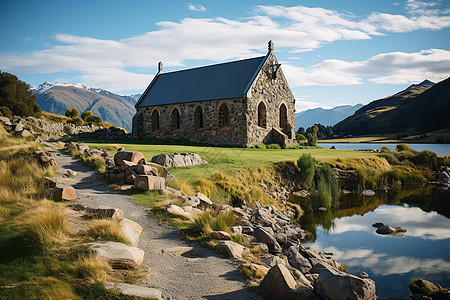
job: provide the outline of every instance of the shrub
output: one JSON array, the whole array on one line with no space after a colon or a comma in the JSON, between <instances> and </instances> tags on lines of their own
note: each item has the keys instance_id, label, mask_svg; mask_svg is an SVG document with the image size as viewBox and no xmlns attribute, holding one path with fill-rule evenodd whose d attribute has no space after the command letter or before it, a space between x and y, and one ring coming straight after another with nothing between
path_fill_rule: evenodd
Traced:
<instances>
[{"instance_id":1,"label":"shrub","mask_svg":"<svg viewBox=\"0 0 450 300\"><path fill-rule=\"evenodd\" d=\"M253 147L256 149L266 149L266 145L264 144L255 144Z\"/></svg>"},{"instance_id":2,"label":"shrub","mask_svg":"<svg viewBox=\"0 0 450 300\"><path fill-rule=\"evenodd\" d=\"M298 160L297 165L299 169L299 174L300 178L305 184L310 185L314 177L315 169L315 161L314 157L311 156L311 154L302 154Z\"/></svg>"},{"instance_id":3,"label":"shrub","mask_svg":"<svg viewBox=\"0 0 450 300\"><path fill-rule=\"evenodd\" d=\"M417 152L411 148L408 144L397 144L396 146L396 150L399 151L408 151L412 153Z\"/></svg>"},{"instance_id":4,"label":"shrub","mask_svg":"<svg viewBox=\"0 0 450 300\"><path fill-rule=\"evenodd\" d=\"M76 118L78 117L79 113L79 111L75 108L71 108L73 109L67 109L65 112L65 116L71 118L75 119Z\"/></svg>"},{"instance_id":5,"label":"shrub","mask_svg":"<svg viewBox=\"0 0 450 300\"><path fill-rule=\"evenodd\" d=\"M307 138L302 134L297 133L296 135L296 139L298 143L305 143L307 140Z\"/></svg>"},{"instance_id":6,"label":"shrub","mask_svg":"<svg viewBox=\"0 0 450 300\"><path fill-rule=\"evenodd\" d=\"M93 116L94 116L92 112L90 111L86 111L82 113L80 117L85 121L87 121L87 118Z\"/></svg>"},{"instance_id":7,"label":"shrub","mask_svg":"<svg viewBox=\"0 0 450 300\"><path fill-rule=\"evenodd\" d=\"M85 125L85 122L80 118L74 118L72 119L67 121L66 123L73 124L77 126L81 126Z\"/></svg>"},{"instance_id":8,"label":"shrub","mask_svg":"<svg viewBox=\"0 0 450 300\"><path fill-rule=\"evenodd\" d=\"M281 149L281 146L278 144L269 144L268 146L267 144L267 149Z\"/></svg>"},{"instance_id":9,"label":"shrub","mask_svg":"<svg viewBox=\"0 0 450 300\"><path fill-rule=\"evenodd\" d=\"M382 154L383 153L390 153L391 152L390 148L389 148L386 146L382 146L380 150Z\"/></svg>"},{"instance_id":10,"label":"shrub","mask_svg":"<svg viewBox=\"0 0 450 300\"><path fill-rule=\"evenodd\" d=\"M308 143L307 141L308 146L317 146L317 136L312 133L308 133L306 137L307 137Z\"/></svg>"},{"instance_id":11,"label":"shrub","mask_svg":"<svg viewBox=\"0 0 450 300\"><path fill-rule=\"evenodd\" d=\"M87 117L85 121L89 123L92 123L97 124L102 123L102 119L98 116L90 116L88 117Z\"/></svg>"},{"instance_id":12,"label":"shrub","mask_svg":"<svg viewBox=\"0 0 450 300\"><path fill-rule=\"evenodd\" d=\"M74 131L72 127L72 126L69 125L71 124L65 124L63 128L64 133L66 133L68 135L72 135Z\"/></svg>"},{"instance_id":13,"label":"shrub","mask_svg":"<svg viewBox=\"0 0 450 300\"><path fill-rule=\"evenodd\" d=\"M385 158L388 162L389 164L393 165L397 165L401 164L401 163L395 155L391 152L383 152L378 156Z\"/></svg>"},{"instance_id":14,"label":"shrub","mask_svg":"<svg viewBox=\"0 0 450 300\"><path fill-rule=\"evenodd\" d=\"M429 168L433 170L437 170L438 166L437 156L434 152L427 150L425 150L418 153L412 158L412 162L416 165L424 166Z\"/></svg>"}]
</instances>

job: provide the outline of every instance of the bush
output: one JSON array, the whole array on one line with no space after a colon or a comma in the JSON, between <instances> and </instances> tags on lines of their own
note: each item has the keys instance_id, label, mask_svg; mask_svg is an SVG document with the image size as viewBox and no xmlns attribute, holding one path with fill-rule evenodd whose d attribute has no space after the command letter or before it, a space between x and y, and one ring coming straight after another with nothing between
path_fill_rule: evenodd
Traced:
<instances>
[{"instance_id":1,"label":"bush","mask_svg":"<svg viewBox=\"0 0 450 300\"><path fill-rule=\"evenodd\" d=\"M433 152L428 150L425 150L420 152L412 158L412 162L416 165L424 166L429 168L433 170L437 170L438 168L438 162L436 153Z\"/></svg>"},{"instance_id":2,"label":"bush","mask_svg":"<svg viewBox=\"0 0 450 300\"><path fill-rule=\"evenodd\" d=\"M382 154L383 153L391 153L390 147L389 149L387 146L382 146L380 150Z\"/></svg>"},{"instance_id":3,"label":"bush","mask_svg":"<svg viewBox=\"0 0 450 300\"><path fill-rule=\"evenodd\" d=\"M253 148L258 149L266 149L266 145L264 144L255 144L253 147Z\"/></svg>"},{"instance_id":4,"label":"bush","mask_svg":"<svg viewBox=\"0 0 450 300\"><path fill-rule=\"evenodd\" d=\"M317 146L317 136L312 133L308 133L307 136L307 137L308 143L307 141L308 146Z\"/></svg>"},{"instance_id":5,"label":"bush","mask_svg":"<svg viewBox=\"0 0 450 300\"><path fill-rule=\"evenodd\" d=\"M72 119L67 121L66 123L73 124L77 126L81 126L85 125L85 122L80 118L74 118Z\"/></svg>"},{"instance_id":6,"label":"bush","mask_svg":"<svg viewBox=\"0 0 450 300\"><path fill-rule=\"evenodd\" d=\"M71 124L65 124L63 128L64 133L66 133L68 135L72 135L74 132L73 128L71 128L73 127L69 125Z\"/></svg>"},{"instance_id":7,"label":"bush","mask_svg":"<svg viewBox=\"0 0 450 300\"><path fill-rule=\"evenodd\" d=\"M398 160L398 159L393 153L389 152L385 152L383 153L382 153L378 156L385 158L387 160L389 164L394 165L398 165L402 163Z\"/></svg>"},{"instance_id":8,"label":"bush","mask_svg":"<svg viewBox=\"0 0 450 300\"><path fill-rule=\"evenodd\" d=\"M416 152L416 151L411 148L408 144L397 144L396 146L396 150L399 151L408 151L413 153Z\"/></svg>"},{"instance_id":9,"label":"bush","mask_svg":"<svg viewBox=\"0 0 450 300\"><path fill-rule=\"evenodd\" d=\"M102 122L102 119L100 117L96 116L90 116L88 117L87 117L85 121L89 123L98 124Z\"/></svg>"},{"instance_id":10,"label":"bush","mask_svg":"<svg viewBox=\"0 0 450 300\"><path fill-rule=\"evenodd\" d=\"M321 207L330 208L333 202L338 200L339 196L339 185L337 180L333 176L334 172L329 164L324 164L320 169L318 174L317 185L317 192L313 193L312 198L313 205L316 208Z\"/></svg>"},{"instance_id":11,"label":"bush","mask_svg":"<svg viewBox=\"0 0 450 300\"><path fill-rule=\"evenodd\" d=\"M86 111L82 113L80 117L85 121L87 121L87 118L93 116L94 116L92 112L90 111Z\"/></svg>"},{"instance_id":12,"label":"bush","mask_svg":"<svg viewBox=\"0 0 450 300\"><path fill-rule=\"evenodd\" d=\"M298 143L305 143L307 140L307 138L302 134L297 133L296 135L296 139Z\"/></svg>"},{"instance_id":13,"label":"bush","mask_svg":"<svg viewBox=\"0 0 450 300\"><path fill-rule=\"evenodd\" d=\"M314 177L315 171L315 161L314 157L311 156L311 154L302 154L298 160L297 165L299 169L299 174L300 178L306 185L310 185Z\"/></svg>"},{"instance_id":14,"label":"bush","mask_svg":"<svg viewBox=\"0 0 450 300\"><path fill-rule=\"evenodd\" d=\"M79 113L79 111L75 108L71 108L73 109L67 109L65 112L65 116L71 118L75 119L76 118L78 117Z\"/></svg>"},{"instance_id":15,"label":"bush","mask_svg":"<svg viewBox=\"0 0 450 300\"><path fill-rule=\"evenodd\" d=\"M267 144L267 149L281 149L281 146L278 144L269 144L268 146Z\"/></svg>"}]
</instances>

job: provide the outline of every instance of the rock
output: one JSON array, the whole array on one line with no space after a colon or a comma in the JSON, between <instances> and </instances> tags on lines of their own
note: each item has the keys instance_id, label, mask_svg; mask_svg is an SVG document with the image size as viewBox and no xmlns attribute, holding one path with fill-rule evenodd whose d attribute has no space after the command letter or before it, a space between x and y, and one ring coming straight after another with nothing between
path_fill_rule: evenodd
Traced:
<instances>
[{"instance_id":1,"label":"rock","mask_svg":"<svg viewBox=\"0 0 450 300\"><path fill-rule=\"evenodd\" d=\"M231 230L232 235L241 235L243 231L242 230L242 226L238 225L239 226L234 226L230 227L230 232Z\"/></svg>"},{"instance_id":2,"label":"rock","mask_svg":"<svg viewBox=\"0 0 450 300\"><path fill-rule=\"evenodd\" d=\"M57 201L68 200L66 201L75 200L77 199L76 190L72 187L61 187L63 188L58 188L54 189L53 194L53 200Z\"/></svg>"},{"instance_id":3,"label":"rock","mask_svg":"<svg viewBox=\"0 0 450 300\"><path fill-rule=\"evenodd\" d=\"M254 237L253 235L243 234L242 235L242 242L245 244L250 244L254 241Z\"/></svg>"},{"instance_id":4,"label":"rock","mask_svg":"<svg viewBox=\"0 0 450 300\"><path fill-rule=\"evenodd\" d=\"M155 189L160 190L164 190L165 188L165 180L163 177L148 175L137 175L135 179L134 184L134 188L146 191L149 190L153 190Z\"/></svg>"},{"instance_id":5,"label":"rock","mask_svg":"<svg viewBox=\"0 0 450 300\"><path fill-rule=\"evenodd\" d=\"M369 276L366 272L362 271L360 271L357 275L358 277L363 278L369 278Z\"/></svg>"},{"instance_id":6,"label":"rock","mask_svg":"<svg viewBox=\"0 0 450 300\"><path fill-rule=\"evenodd\" d=\"M247 263L242 266L249 268L247 269L249 269L255 274L257 278L262 278L266 276L269 270L270 269L266 267L258 264L252 263Z\"/></svg>"},{"instance_id":7,"label":"rock","mask_svg":"<svg viewBox=\"0 0 450 300\"><path fill-rule=\"evenodd\" d=\"M190 214L183 210L184 209L176 205L169 203L170 204L166 204L164 207L167 212L176 216L180 216L190 220L192 219L192 216Z\"/></svg>"},{"instance_id":8,"label":"rock","mask_svg":"<svg viewBox=\"0 0 450 300\"><path fill-rule=\"evenodd\" d=\"M418 294L424 296L426 296L432 299L450 299L450 289L443 288L438 284L427 280L422 278L418 278L410 282L409 286L408 286L410 291L414 294Z\"/></svg>"},{"instance_id":9,"label":"rock","mask_svg":"<svg viewBox=\"0 0 450 300\"><path fill-rule=\"evenodd\" d=\"M125 151L119 151L115 153L114 157L114 161L116 166L121 166L121 161L126 160L132 162L132 163L137 164L142 161L146 159L145 158L143 154L139 152Z\"/></svg>"},{"instance_id":10,"label":"rock","mask_svg":"<svg viewBox=\"0 0 450 300\"><path fill-rule=\"evenodd\" d=\"M320 274L314 283L314 291L322 298L336 300L342 299L369 300L376 299L375 283L370 279L363 279L337 270L325 263L317 263L309 272Z\"/></svg>"},{"instance_id":11,"label":"rock","mask_svg":"<svg viewBox=\"0 0 450 300\"><path fill-rule=\"evenodd\" d=\"M264 243L256 242L252 242L251 245L253 248L253 250L258 252L262 254L269 253L269 249L267 245Z\"/></svg>"},{"instance_id":12,"label":"rock","mask_svg":"<svg viewBox=\"0 0 450 300\"><path fill-rule=\"evenodd\" d=\"M112 268L117 269L136 269L141 266L144 258L144 251L140 248L128 246L124 244L115 242L107 242L101 243L97 242L95 243L90 243L89 246L91 250L96 256L104 259L108 261Z\"/></svg>"},{"instance_id":13,"label":"rock","mask_svg":"<svg viewBox=\"0 0 450 300\"><path fill-rule=\"evenodd\" d=\"M14 128L15 133L16 132L20 132L24 130L23 126L20 122L19 124L16 124Z\"/></svg>"},{"instance_id":14,"label":"rock","mask_svg":"<svg viewBox=\"0 0 450 300\"><path fill-rule=\"evenodd\" d=\"M25 129L23 130L19 133L20 138L21 137L27 137L32 135L33 134L29 131Z\"/></svg>"},{"instance_id":15,"label":"rock","mask_svg":"<svg viewBox=\"0 0 450 300\"><path fill-rule=\"evenodd\" d=\"M137 164L135 163L127 160L123 160L120 162L120 166L123 171L126 171L128 168L133 167Z\"/></svg>"},{"instance_id":16,"label":"rock","mask_svg":"<svg viewBox=\"0 0 450 300\"><path fill-rule=\"evenodd\" d=\"M229 233L222 231L212 231L210 234L211 238L219 240L231 240L231 237Z\"/></svg>"},{"instance_id":17,"label":"rock","mask_svg":"<svg viewBox=\"0 0 450 300\"><path fill-rule=\"evenodd\" d=\"M293 246L290 246L288 250L291 256L289 258L289 264L293 267L299 270L303 273L305 273L309 272L312 267L312 266L308 259L301 255L297 247Z\"/></svg>"},{"instance_id":18,"label":"rock","mask_svg":"<svg viewBox=\"0 0 450 300\"><path fill-rule=\"evenodd\" d=\"M84 151L89 150L89 148L88 144L84 143L76 143L76 145L77 149L81 152L86 152Z\"/></svg>"},{"instance_id":19,"label":"rock","mask_svg":"<svg viewBox=\"0 0 450 300\"><path fill-rule=\"evenodd\" d=\"M0 121L5 125L8 126L12 126L11 120L9 118L5 117L0 117Z\"/></svg>"},{"instance_id":20,"label":"rock","mask_svg":"<svg viewBox=\"0 0 450 300\"><path fill-rule=\"evenodd\" d=\"M384 235L391 234L401 234L407 231L406 229L399 227L392 227L388 225L384 224L383 224L377 228L376 233Z\"/></svg>"},{"instance_id":21,"label":"rock","mask_svg":"<svg viewBox=\"0 0 450 300\"><path fill-rule=\"evenodd\" d=\"M134 171L138 174L149 175L158 176L158 169L152 167L147 165L142 164L138 164L134 166Z\"/></svg>"},{"instance_id":22,"label":"rock","mask_svg":"<svg viewBox=\"0 0 450 300\"><path fill-rule=\"evenodd\" d=\"M200 200L200 203L199 207L203 209L210 208L212 207L213 203L208 197L201 193L197 193L195 196Z\"/></svg>"},{"instance_id":23,"label":"rock","mask_svg":"<svg viewBox=\"0 0 450 300\"><path fill-rule=\"evenodd\" d=\"M190 206L195 207L200 204L200 199L195 196L181 196L179 197L183 200L183 204L186 205Z\"/></svg>"},{"instance_id":24,"label":"rock","mask_svg":"<svg viewBox=\"0 0 450 300\"><path fill-rule=\"evenodd\" d=\"M151 161L167 168L172 167L182 167L198 165L203 164L207 164L208 162L204 160L196 153L176 153L172 155L162 154L152 157Z\"/></svg>"},{"instance_id":25,"label":"rock","mask_svg":"<svg viewBox=\"0 0 450 300\"><path fill-rule=\"evenodd\" d=\"M318 211L325 212L327 211L327 208L323 207L319 207L318 210Z\"/></svg>"},{"instance_id":26,"label":"rock","mask_svg":"<svg viewBox=\"0 0 450 300\"><path fill-rule=\"evenodd\" d=\"M276 222L276 220L272 218L272 217L269 212L265 209L264 208L260 208L256 210L253 215L255 219L256 222L264 226L267 226L272 227Z\"/></svg>"},{"instance_id":27,"label":"rock","mask_svg":"<svg viewBox=\"0 0 450 300\"><path fill-rule=\"evenodd\" d=\"M261 259L262 262L267 265L271 267L272 267L278 264L283 264L281 265L287 266L289 265L286 259L284 257L284 259L279 256L276 256L272 255L266 258Z\"/></svg>"},{"instance_id":28,"label":"rock","mask_svg":"<svg viewBox=\"0 0 450 300\"><path fill-rule=\"evenodd\" d=\"M93 217L102 218L115 218L119 219L119 220L123 218L123 211L119 209L105 206L100 206L97 208L87 208L86 211L89 214Z\"/></svg>"},{"instance_id":29,"label":"rock","mask_svg":"<svg viewBox=\"0 0 450 300\"><path fill-rule=\"evenodd\" d=\"M113 290L122 294L134 297L138 297L156 299L161 299L162 295L160 291L154 288L150 288L134 285L123 283L104 282L104 284L105 288L109 290Z\"/></svg>"},{"instance_id":30,"label":"rock","mask_svg":"<svg viewBox=\"0 0 450 300\"><path fill-rule=\"evenodd\" d=\"M44 177L43 184L44 184L44 188L47 189L52 189L57 187L57 180L49 177Z\"/></svg>"},{"instance_id":31,"label":"rock","mask_svg":"<svg viewBox=\"0 0 450 300\"><path fill-rule=\"evenodd\" d=\"M70 169L67 169L66 171L65 169L64 176L68 178L75 177L77 174L77 172Z\"/></svg>"},{"instance_id":32,"label":"rock","mask_svg":"<svg viewBox=\"0 0 450 300\"><path fill-rule=\"evenodd\" d=\"M366 189L362 191L362 195L365 196L374 196L375 194L375 192L374 191L369 189Z\"/></svg>"},{"instance_id":33,"label":"rock","mask_svg":"<svg viewBox=\"0 0 450 300\"><path fill-rule=\"evenodd\" d=\"M221 254L227 257L240 258L242 258L243 253L247 253L250 251L245 247L232 241L220 241L218 245L216 247L216 251Z\"/></svg>"},{"instance_id":34,"label":"rock","mask_svg":"<svg viewBox=\"0 0 450 300\"><path fill-rule=\"evenodd\" d=\"M309 288L305 286L300 286L300 287L292 291L290 291L286 299L290 299L313 300L319 300L318 296Z\"/></svg>"},{"instance_id":35,"label":"rock","mask_svg":"<svg viewBox=\"0 0 450 300\"><path fill-rule=\"evenodd\" d=\"M282 249L274 237L265 230L263 228L257 227L254 230L254 235L257 240L264 243L268 246L270 252L273 253L281 253Z\"/></svg>"},{"instance_id":36,"label":"rock","mask_svg":"<svg viewBox=\"0 0 450 300\"><path fill-rule=\"evenodd\" d=\"M385 225L385 224L378 222L373 224L372 223L372 227L378 228L379 227L383 225Z\"/></svg>"},{"instance_id":37,"label":"rock","mask_svg":"<svg viewBox=\"0 0 450 300\"><path fill-rule=\"evenodd\" d=\"M163 190L160 191L164 194L168 194L177 196L181 196L181 191L175 189L170 187L167 187Z\"/></svg>"},{"instance_id":38,"label":"rock","mask_svg":"<svg viewBox=\"0 0 450 300\"><path fill-rule=\"evenodd\" d=\"M281 244L285 244L287 242L287 238L286 234L282 233L276 233L275 236L275 240L276 238L277 242Z\"/></svg>"},{"instance_id":39,"label":"rock","mask_svg":"<svg viewBox=\"0 0 450 300\"><path fill-rule=\"evenodd\" d=\"M277 264L270 269L259 286L258 291L264 298L269 299L284 299L288 298L289 293L296 289L296 282L287 268L283 265Z\"/></svg>"},{"instance_id":40,"label":"rock","mask_svg":"<svg viewBox=\"0 0 450 300\"><path fill-rule=\"evenodd\" d=\"M128 241L130 242L131 246L137 246L139 239L140 236L142 232L142 227L137 223L129 219L125 218L123 218L120 222L120 226L123 233Z\"/></svg>"}]
</instances>

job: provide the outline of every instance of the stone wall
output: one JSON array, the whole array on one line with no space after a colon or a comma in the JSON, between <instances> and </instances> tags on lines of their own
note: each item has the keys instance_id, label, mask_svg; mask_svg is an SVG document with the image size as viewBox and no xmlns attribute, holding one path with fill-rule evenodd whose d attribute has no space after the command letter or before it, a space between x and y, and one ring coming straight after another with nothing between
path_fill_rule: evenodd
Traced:
<instances>
[{"instance_id":1,"label":"stone wall","mask_svg":"<svg viewBox=\"0 0 450 300\"><path fill-rule=\"evenodd\" d=\"M280 67L277 71L275 80L273 78L272 71L274 62L278 63L273 53L271 53L265 65L262 69L258 79L251 88L251 96L248 101L248 107L246 116L247 120L248 136L247 146L264 143L264 144L279 143L278 133L283 132L286 136L286 144L295 143L295 100ZM266 128L258 126L258 106L262 101L266 108ZM287 109L287 120L288 128L280 128L280 108L283 103ZM274 128L278 130L275 133L272 129Z\"/></svg>"},{"instance_id":2,"label":"stone wall","mask_svg":"<svg viewBox=\"0 0 450 300\"><path fill-rule=\"evenodd\" d=\"M186 141L198 143L221 145L233 145L245 147L247 138L246 129L246 98L236 99L202 101L174 104L150 106L138 108L138 112L133 119L133 137L137 139L149 139L179 141ZM229 126L219 128L219 108L223 103L228 106L228 110ZM203 109L203 128L198 128L195 123L194 112L198 105ZM174 109L178 109L180 113L180 129L173 129L171 122L171 114ZM155 109L159 111L159 130L152 130L152 114Z\"/></svg>"}]
</instances>

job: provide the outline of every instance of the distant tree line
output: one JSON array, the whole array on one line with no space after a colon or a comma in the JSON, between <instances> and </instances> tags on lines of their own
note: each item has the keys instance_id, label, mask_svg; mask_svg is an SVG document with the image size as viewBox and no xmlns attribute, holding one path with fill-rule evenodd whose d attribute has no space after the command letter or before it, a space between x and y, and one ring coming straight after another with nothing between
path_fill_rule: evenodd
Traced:
<instances>
[{"instance_id":1,"label":"distant tree line","mask_svg":"<svg viewBox=\"0 0 450 300\"><path fill-rule=\"evenodd\" d=\"M66 122L72 124L79 126L90 124L100 125L103 121L102 120L99 116L94 115L91 111L86 111L81 114L80 118L78 118L79 114L80 114L77 108L71 108L73 109L68 109L65 111L65 115L71 119Z\"/></svg>"},{"instance_id":2,"label":"distant tree line","mask_svg":"<svg viewBox=\"0 0 450 300\"><path fill-rule=\"evenodd\" d=\"M333 137L334 133L333 134L332 126L325 126L319 123L317 123L312 126L307 128L306 130L302 127L300 127L297 131L296 138L299 143L303 143L305 142L310 146L317 146L317 140L329 138Z\"/></svg>"},{"instance_id":3,"label":"distant tree line","mask_svg":"<svg viewBox=\"0 0 450 300\"><path fill-rule=\"evenodd\" d=\"M33 95L28 84L18 79L18 77L9 73L0 71L0 115L5 116L10 118L14 115L25 117L28 116L34 116L39 117L42 112L40 106L36 104L36 96Z\"/></svg>"}]
</instances>

